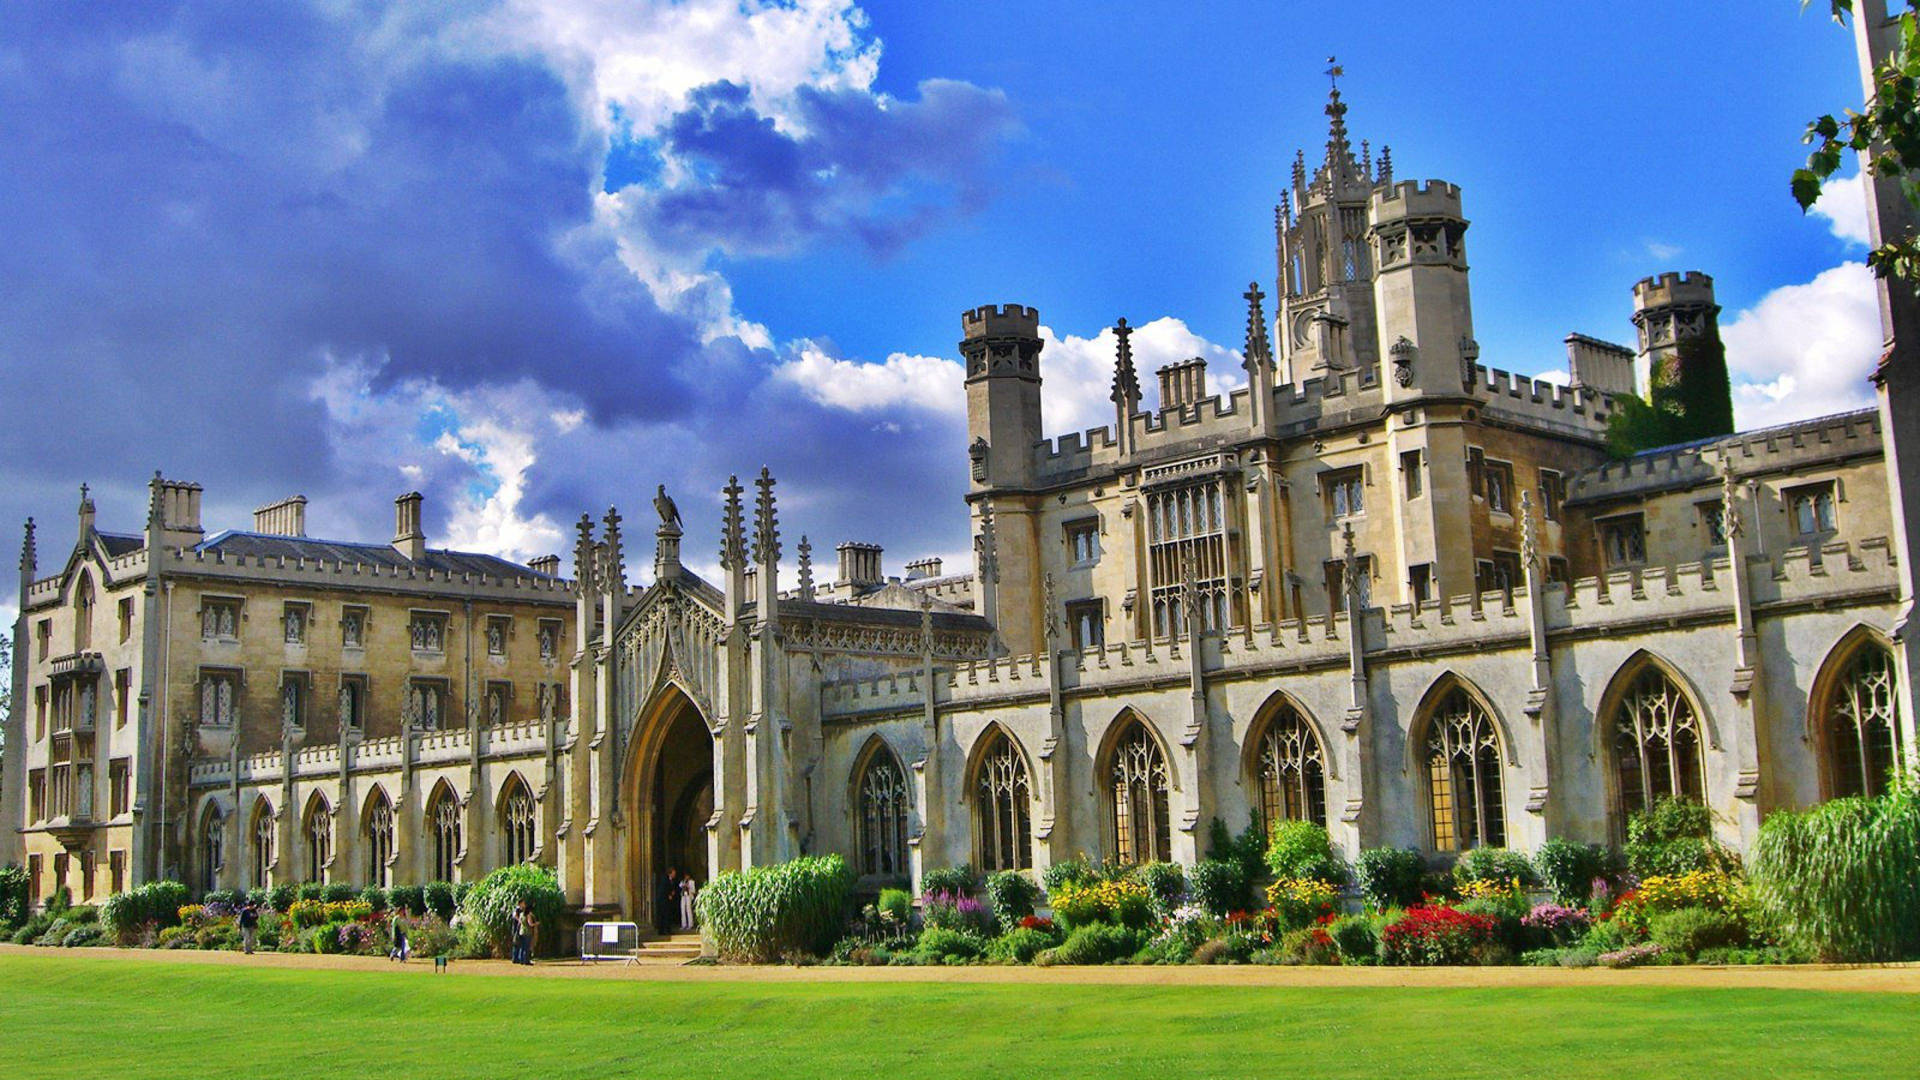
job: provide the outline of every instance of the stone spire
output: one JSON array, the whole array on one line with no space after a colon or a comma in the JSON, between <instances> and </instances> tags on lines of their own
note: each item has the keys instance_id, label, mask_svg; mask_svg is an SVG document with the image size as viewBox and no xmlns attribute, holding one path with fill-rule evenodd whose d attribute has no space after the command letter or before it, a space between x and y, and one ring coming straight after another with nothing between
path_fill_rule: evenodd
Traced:
<instances>
[{"instance_id":1,"label":"stone spire","mask_svg":"<svg viewBox=\"0 0 1920 1080\"><path fill-rule=\"evenodd\" d=\"M778 600L778 566L781 553L774 493L775 480L764 465L755 483L757 488L755 526L752 552L758 579L758 607L762 624L771 627L777 622Z\"/></svg>"},{"instance_id":2,"label":"stone spire","mask_svg":"<svg viewBox=\"0 0 1920 1080\"><path fill-rule=\"evenodd\" d=\"M162 472L156 469L149 485L149 503L147 521L148 529L156 533L165 526L162 496L163 486Z\"/></svg>"},{"instance_id":3,"label":"stone spire","mask_svg":"<svg viewBox=\"0 0 1920 1080\"><path fill-rule=\"evenodd\" d=\"M746 561L744 536L743 511L741 497L743 490L736 475L730 475L727 486L723 490L724 497L723 532L719 555L721 568L731 570L744 567Z\"/></svg>"},{"instance_id":4,"label":"stone spire","mask_svg":"<svg viewBox=\"0 0 1920 1080\"><path fill-rule=\"evenodd\" d=\"M1243 297L1248 303L1248 315L1243 365L1251 374L1260 364L1270 364L1272 355L1263 305L1264 296L1257 283L1252 282Z\"/></svg>"},{"instance_id":5,"label":"stone spire","mask_svg":"<svg viewBox=\"0 0 1920 1080\"><path fill-rule=\"evenodd\" d=\"M798 595L801 600L810 602L815 599L815 591L810 542L807 536L803 534L797 546L798 560Z\"/></svg>"},{"instance_id":6,"label":"stone spire","mask_svg":"<svg viewBox=\"0 0 1920 1080\"><path fill-rule=\"evenodd\" d=\"M25 521L23 545L20 558L20 569L24 577L30 579L37 571L37 555L36 526L34 518L30 517Z\"/></svg>"},{"instance_id":7,"label":"stone spire","mask_svg":"<svg viewBox=\"0 0 1920 1080\"><path fill-rule=\"evenodd\" d=\"M574 560L576 587L581 595L591 595L595 590L597 568L595 564L596 546L593 537L593 523L590 515L583 512L576 526L577 536Z\"/></svg>"},{"instance_id":8,"label":"stone spire","mask_svg":"<svg viewBox=\"0 0 1920 1080\"><path fill-rule=\"evenodd\" d=\"M1342 546L1343 586L1346 597L1348 609L1352 611L1356 608L1361 597L1360 564L1356 551L1352 526L1350 522L1343 525L1342 538Z\"/></svg>"},{"instance_id":9,"label":"stone spire","mask_svg":"<svg viewBox=\"0 0 1920 1080\"><path fill-rule=\"evenodd\" d=\"M1336 81L1344 72L1333 57L1328 57L1329 67L1327 71L1331 85L1329 102L1324 111L1329 119L1329 130L1326 162L1331 172L1338 172L1343 165L1349 170L1357 170L1344 118L1348 107L1342 102Z\"/></svg>"},{"instance_id":10,"label":"stone spire","mask_svg":"<svg viewBox=\"0 0 1920 1080\"><path fill-rule=\"evenodd\" d=\"M79 535L80 540L83 544L94 529L96 512L94 503L90 496L90 490L87 484L83 483L80 487L80 501L78 509Z\"/></svg>"},{"instance_id":11,"label":"stone spire","mask_svg":"<svg viewBox=\"0 0 1920 1080\"><path fill-rule=\"evenodd\" d=\"M1391 187L1393 180L1392 162L1390 146L1383 145L1376 174L1376 185L1382 187Z\"/></svg>"},{"instance_id":12,"label":"stone spire","mask_svg":"<svg viewBox=\"0 0 1920 1080\"><path fill-rule=\"evenodd\" d=\"M610 506L603 520L605 543L600 579L600 583L604 590L616 593L624 591L625 579L624 557L620 529L621 516L615 507Z\"/></svg>"},{"instance_id":13,"label":"stone spire","mask_svg":"<svg viewBox=\"0 0 1920 1080\"><path fill-rule=\"evenodd\" d=\"M981 527L975 543L979 577L983 581L996 584L999 580L997 557L997 539L993 512L991 503L982 501L980 511Z\"/></svg>"},{"instance_id":14,"label":"stone spire","mask_svg":"<svg viewBox=\"0 0 1920 1080\"><path fill-rule=\"evenodd\" d=\"M1117 450L1124 458L1134 449L1131 419L1139 410L1141 389L1134 363L1130 339L1133 329L1124 317L1119 319L1113 329L1116 341L1116 361L1110 396L1115 408L1115 420L1114 437Z\"/></svg>"}]
</instances>

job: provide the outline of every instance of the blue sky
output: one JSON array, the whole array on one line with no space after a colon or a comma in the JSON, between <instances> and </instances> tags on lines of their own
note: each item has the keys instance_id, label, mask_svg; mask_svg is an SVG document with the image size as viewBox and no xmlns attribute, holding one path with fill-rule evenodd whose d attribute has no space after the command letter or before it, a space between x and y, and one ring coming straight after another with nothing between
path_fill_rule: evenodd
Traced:
<instances>
[{"instance_id":1,"label":"blue sky","mask_svg":"<svg viewBox=\"0 0 1920 1080\"><path fill-rule=\"evenodd\" d=\"M885 543L888 564L965 550L957 315L982 302L1035 304L1053 336L1044 360L1052 427L1094 422L1104 409L1105 326L1125 314L1147 364L1206 354L1230 373L1249 279L1273 288L1272 210L1298 148L1315 157L1325 138L1326 57L1339 56L1353 137L1391 146L1400 178L1442 177L1465 187L1477 335L1487 364L1535 374L1559 368L1568 331L1630 341L1631 283L1663 269L1704 269L1717 279L1743 424L1774 422L1862 403L1876 342L1856 188L1842 187L1824 215L1802 217L1785 191L1806 119L1858 99L1850 35L1795 3L1550 5L1304 4L1056 3L472 0L386 7L290 3L13 3L0 14L0 350L0 520L42 519L44 553L65 550L80 481L94 484L106 528L136 529L153 469L205 484L209 530L246 524L251 507L302 491L315 534L385 540L393 494L423 489L431 540L525 557L567 548L570 520L615 502L642 523L654 483L669 484L701 539L727 473L774 467L788 536Z\"/></svg>"}]
</instances>

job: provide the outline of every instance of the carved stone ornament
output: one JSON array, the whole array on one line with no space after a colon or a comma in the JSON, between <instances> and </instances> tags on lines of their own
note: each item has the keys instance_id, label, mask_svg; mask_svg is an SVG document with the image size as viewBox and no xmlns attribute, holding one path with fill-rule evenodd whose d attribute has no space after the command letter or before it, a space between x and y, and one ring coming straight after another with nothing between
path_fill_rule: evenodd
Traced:
<instances>
[{"instance_id":1,"label":"carved stone ornament","mask_svg":"<svg viewBox=\"0 0 1920 1080\"><path fill-rule=\"evenodd\" d=\"M1414 378L1414 363L1419 349L1407 338L1402 335L1390 348L1394 380L1401 388L1410 387Z\"/></svg>"},{"instance_id":2,"label":"carved stone ornament","mask_svg":"<svg viewBox=\"0 0 1920 1080\"><path fill-rule=\"evenodd\" d=\"M984 437L976 437L969 449L972 479L977 482L984 482L987 478L989 446Z\"/></svg>"}]
</instances>

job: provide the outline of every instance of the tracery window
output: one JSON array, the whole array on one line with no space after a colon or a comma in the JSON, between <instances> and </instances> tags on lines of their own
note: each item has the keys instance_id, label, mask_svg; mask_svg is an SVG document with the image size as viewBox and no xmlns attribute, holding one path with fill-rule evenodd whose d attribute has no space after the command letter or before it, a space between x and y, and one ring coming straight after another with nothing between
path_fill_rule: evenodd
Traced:
<instances>
[{"instance_id":1,"label":"tracery window","mask_svg":"<svg viewBox=\"0 0 1920 1080\"><path fill-rule=\"evenodd\" d=\"M486 638L487 650L490 655L499 656L505 655L508 630L508 620L504 617L495 616L488 619L486 631Z\"/></svg>"},{"instance_id":2,"label":"tracery window","mask_svg":"<svg viewBox=\"0 0 1920 1080\"><path fill-rule=\"evenodd\" d=\"M428 815L434 843L434 880L453 882L461 846L462 823L460 802L450 789L442 785L436 792Z\"/></svg>"},{"instance_id":3,"label":"tracery window","mask_svg":"<svg viewBox=\"0 0 1920 1080\"><path fill-rule=\"evenodd\" d=\"M252 887L264 888L270 885L270 870L274 862L275 836L275 824L271 805L262 799L256 806L250 832L253 878Z\"/></svg>"},{"instance_id":4,"label":"tracery window","mask_svg":"<svg viewBox=\"0 0 1920 1080\"><path fill-rule=\"evenodd\" d=\"M237 601L207 600L203 602L201 613L203 639L216 640L231 640L237 638L238 610Z\"/></svg>"},{"instance_id":5,"label":"tracery window","mask_svg":"<svg viewBox=\"0 0 1920 1080\"><path fill-rule=\"evenodd\" d=\"M367 614L365 609L356 607L348 607L343 610L341 622L342 644L345 648L363 648Z\"/></svg>"},{"instance_id":6,"label":"tracery window","mask_svg":"<svg viewBox=\"0 0 1920 1080\"><path fill-rule=\"evenodd\" d=\"M1158 744L1140 721L1133 720L1114 748L1110 770L1116 859L1123 864L1171 860L1169 772Z\"/></svg>"},{"instance_id":7,"label":"tracery window","mask_svg":"<svg viewBox=\"0 0 1920 1080\"><path fill-rule=\"evenodd\" d=\"M90 648L95 596L93 584L90 575L84 573L80 576L75 607L75 652L83 651Z\"/></svg>"},{"instance_id":8,"label":"tracery window","mask_svg":"<svg viewBox=\"0 0 1920 1080\"><path fill-rule=\"evenodd\" d=\"M987 871L1032 868L1030 815L1031 788L1025 762L1010 738L1002 731L995 731L981 759L976 780L977 835L982 868Z\"/></svg>"},{"instance_id":9,"label":"tracery window","mask_svg":"<svg viewBox=\"0 0 1920 1080\"><path fill-rule=\"evenodd\" d=\"M391 869L395 848L395 824L392 806L384 791L377 789L366 819L367 855L367 880L372 884L383 888L391 886Z\"/></svg>"},{"instance_id":10,"label":"tracery window","mask_svg":"<svg viewBox=\"0 0 1920 1080\"><path fill-rule=\"evenodd\" d=\"M872 875L905 875L908 871L907 835L910 791L903 771L894 755L881 747L869 756L858 785L859 827L862 873Z\"/></svg>"},{"instance_id":11,"label":"tracery window","mask_svg":"<svg viewBox=\"0 0 1920 1080\"><path fill-rule=\"evenodd\" d=\"M305 644L307 639L307 629L309 610L308 605L301 603L287 603L283 609L283 634L285 642L289 644Z\"/></svg>"},{"instance_id":12,"label":"tracery window","mask_svg":"<svg viewBox=\"0 0 1920 1080\"><path fill-rule=\"evenodd\" d=\"M539 624L538 633L538 643L540 659L548 661L555 659L557 655L560 626L558 622L544 620Z\"/></svg>"},{"instance_id":13,"label":"tracery window","mask_svg":"<svg viewBox=\"0 0 1920 1080\"><path fill-rule=\"evenodd\" d=\"M1198 614L1206 631L1219 632L1229 626L1228 553L1228 488L1224 480L1214 480L1151 492L1147 497L1149 558L1153 635L1165 637L1187 633L1186 582L1190 572L1196 585Z\"/></svg>"},{"instance_id":14,"label":"tracery window","mask_svg":"<svg viewBox=\"0 0 1920 1080\"><path fill-rule=\"evenodd\" d=\"M363 720L363 701L362 686L359 682L343 679L338 691L337 701L338 721L343 730L356 730L361 727Z\"/></svg>"},{"instance_id":15,"label":"tracery window","mask_svg":"<svg viewBox=\"0 0 1920 1080\"><path fill-rule=\"evenodd\" d=\"M332 856L332 816L330 808L323 799L316 797L309 806L305 831L308 857L308 872L306 880L310 882L326 882Z\"/></svg>"},{"instance_id":16,"label":"tracery window","mask_svg":"<svg viewBox=\"0 0 1920 1080\"><path fill-rule=\"evenodd\" d=\"M408 718L414 726L422 730L438 730L441 725L443 697L441 687L436 683L421 681L410 684L408 692Z\"/></svg>"},{"instance_id":17,"label":"tracery window","mask_svg":"<svg viewBox=\"0 0 1920 1080\"><path fill-rule=\"evenodd\" d=\"M525 784L515 778L504 803L503 820L507 865L513 865L528 862L533 858L535 847L535 812L534 801Z\"/></svg>"},{"instance_id":18,"label":"tracery window","mask_svg":"<svg viewBox=\"0 0 1920 1080\"><path fill-rule=\"evenodd\" d=\"M230 673L204 673L201 678L200 693L200 723L204 726L230 726L234 721L235 679Z\"/></svg>"},{"instance_id":19,"label":"tracery window","mask_svg":"<svg viewBox=\"0 0 1920 1080\"><path fill-rule=\"evenodd\" d=\"M445 648L446 634L446 619L443 615L415 613L410 622L410 636L411 646L414 651L431 652L443 652Z\"/></svg>"},{"instance_id":20,"label":"tracery window","mask_svg":"<svg viewBox=\"0 0 1920 1080\"><path fill-rule=\"evenodd\" d=\"M1611 726L1623 815L1630 816L1651 806L1660 799L1671 796L1703 801L1704 789L1701 725L1685 693L1662 670L1650 664L1634 678L1616 707Z\"/></svg>"},{"instance_id":21,"label":"tracery window","mask_svg":"<svg viewBox=\"0 0 1920 1080\"><path fill-rule=\"evenodd\" d=\"M1283 705L1260 737L1256 766L1263 828L1268 830L1276 822L1287 820L1309 821L1324 827L1326 823L1325 794L1325 766L1323 750L1317 737L1303 717L1290 705Z\"/></svg>"},{"instance_id":22,"label":"tracery window","mask_svg":"<svg viewBox=\"0 0 1920 1080\"><path fill-rule=\"evenodd\" d=\"M1860 647L1851 657L1829 693L1820 722L1824 725L1831 792L1836 797L1855 795L1876 796L1885 793L1900 753L1899 732L1895 715L1896 679L1891 652L1876 643Z\"/></svg>"},{"instance_id":23,"label":"tracery window","mask_svg":"<svg viewBox=\"0 0 1920 1080\"><path fill-rule=\"evenodd\" d=\"M203 817L201 840L202 891L211 891L219 888L219 876L224 867L225 833L225 821L217 806L209 805Z\"/></svg>"},{"instance_id":24,"label":"tracery window","mask_svg":"<svg viewBox=\"0 0 1920 1080\"><path fill-rule=\"evenodd\" d=\"M1504 809L1502 796L1500 739L1494 719L1463 688L1455 687L1442 698L1428 721L1426 763L1434 844L1438 851L1458 851L1480 846L1505 846Z\"/></svg>"},{"instance_id":25,"label":"tracery window","mask_svg":"<svg viewBox=\"0 0 1920 1080\"><path fill-rule=\"evenodd\" d=\"M496 727L503 726L507 721L507 687L503 684L495 683L489 685L486 692L485 707L488 725Z\"/></svg>"},{"instance_id":26,"label":"tracery window","mask_svg":"<svg viewBox=\"0 0 1920 1080\"><path fill-rule=\"evenodd\" d=\"M281 690L281 717L284 726L292 728L304 726L304 684L298 677L288 676L283 682Z\"/></svg>"}]
</instances>

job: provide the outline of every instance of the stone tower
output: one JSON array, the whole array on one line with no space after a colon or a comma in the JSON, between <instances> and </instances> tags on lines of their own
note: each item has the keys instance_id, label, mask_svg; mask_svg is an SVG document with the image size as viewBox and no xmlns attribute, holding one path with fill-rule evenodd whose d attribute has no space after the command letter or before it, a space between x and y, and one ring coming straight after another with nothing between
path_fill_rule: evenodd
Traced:
<instances>
[{"instance_id":1,"label":"stone tower","mask_svg":"<svg viewBox=\"0 0 1920 1080\"><path fill-rule=\"evenodd\" d=\"M981 578L980 613L995 622L1007 646L1017 653L1035 648L1040 599L1031 573L1038 564L1031 500L1026 494L1034 482L1035 445L1043 439L1039 356L1042 349L1037 310L1017 304L987 305L963 313L963 338L959 345L966 367L970 469L970 495L978 572Z\"/></svg>"},{"instance_id":2,"label":"stone tower","mask_svg":"<svg viewBox=\"0 0 1920 1080\"><path fill-rule=\"evenodd\" d=\"M1378 351L1389 363L1382 373L1390 401L1428 393L1457 394L1471 378L1471 366L1479 356L1474 342L1464 234L1469 224L1463 215L1460 188L1440 181L1408 182L1379 187L1371 198L1372 238L1378 263L1374 285L1374 300L1379 319Z\"/></svg>"},{"instance_id":3,"label":"stone tower","mask_svg":"<svg viewBox=\"0 0 1920 1080\"><path fill-rule=\"evenodd\" d=\"M1304 155L1296 156L1290 190L1277 211L1280 377L1282 382L1296 382L1328 369L1378 365L1372 280L1372 255L1368 244L1369 200L1376 185L1369 153L1356 160L1343 119L1347 110L1336 87L1325 110L1330 124L1324 155L1309 179ZM1388 156L1383 149L1381 183L1390 179Z\"/></svg>"},{"instance_id":4,"label":"stone tower","mask_svg":"<svg viewBox=\"0 0 1920 1080\"><path fill-rule=\"evenodd\" d=\"M1648 400L1655 410L1665 416L1673 442L1732 433L1733 427L1730 385L1717 319L1720 309L1715 301L1712 277L1697 271L1682 274L1670 272L1638 282L1634 287L1634 323L1638 331L1639 358L1648 372Z\"/></svg>"}]
</instances>

